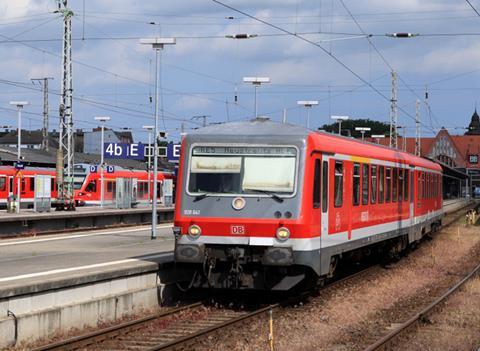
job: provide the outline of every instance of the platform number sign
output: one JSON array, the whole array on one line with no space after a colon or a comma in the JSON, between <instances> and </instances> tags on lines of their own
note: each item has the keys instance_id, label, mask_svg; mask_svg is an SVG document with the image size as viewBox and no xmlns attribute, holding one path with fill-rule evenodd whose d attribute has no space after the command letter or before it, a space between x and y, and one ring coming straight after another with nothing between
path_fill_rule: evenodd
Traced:
<instances>
[{"instance_id":1,"label":"platform number sign","mask_svg":"<svg viewBox=\"0 0 480 351\"><path fill-rule=\"evenodd\" d=\"M130 144L124 143L104 143L104 147L103 150L105 158L116 159L136 159L143 160L145 155L145 145L141 143L134 143Z\"/></svg>"},{"instance_id":2,"label":"platform number sign","mask_svg":"<svg viewBox=\"0 0 480 351\"><path fill-rule=\"evenodd\" d=\"M474 154L476 155L469 155L468 160L469 158L469 163L472 164L478 164L478 154Z\"/></svg>"},{"instance_id":3,"label":"platform number sign","mask_svg":"<svg viewBox=\"0 0 480 351\"><path fill-rule=\"evenodd\" d=\"M114 173L114 166L110 165L107 165L106 168L107 173Z\"/></svg>"},{"instance_id":4,"label":"platform number sign","mask_svg":"<svg viewBox=\"0 0 480 351\"><path fill-rule=\"evenodd\" d=\"M90 165L90 172L93 173L97 173L98 166L94 165Z\"/></svg>"}]
</instances>

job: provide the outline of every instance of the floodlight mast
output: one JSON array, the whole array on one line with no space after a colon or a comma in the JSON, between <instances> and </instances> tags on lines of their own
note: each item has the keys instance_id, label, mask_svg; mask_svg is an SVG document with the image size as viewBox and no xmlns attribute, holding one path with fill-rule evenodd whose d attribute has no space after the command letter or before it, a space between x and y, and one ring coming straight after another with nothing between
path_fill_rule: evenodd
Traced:
<instances>
[{"instance_id":1,"label":"floodlight mast","mask_svg":"<svg viewBox=\"0 0 480 351\"><path fill-rule=\"evenodd\" d=\"M336 120L339 124L339 133L337 134L341 135L341 127L342 121L348 120L349 118L349 116L338 116L335 115L331 116L331 119Z\"/></svg>"},{"instance_id":2,"label":"floodlight mast","mask_svg":"<svg viewBox=\"0 0 480 351\"><path fill-rule=\"evenodd\" d=\"M270 78L268 77L244 77L243 80L244 83L250 83L254 86L255 92L255 102L254 100L255 108L255 118L259 117L258 116L258 112L257 93L257 88L262 84L270 83Z\"/></svg>"},{"instance_id":3,"label":"floodlight mast","mask_svg":"<svg viewBox=\"0 0 480 351\"><path fill-rule=\"evenodd\" d=\"M313 106L317 106L319 103L319 102L315 100L310 100L306 101L304 100L300 100L302 101L297 101L297 105L299 105L304 106L307 110L307 119L306 126L309 130L310 126L310 110Z\"/></svg>"},{"instance_id":4,"label":"floodlight mast","mask_svg":"<svg viewBox=\"0 0 480 351\"><path fill-rule=\"evenodd\" d=\"M364 136L366 131L371 131L371 128L369 127L355 127L355 128L356 131L360 131L362 136L362 141L364 140Z\"/></svg>"},{"instance_id":5,"label":"floodlight mast","mask_svg":"<svg viewBox=\"0 0 480 351\"><path fill-rule=\"evenodd\" d=\"M157 219L157 185L158 163L158 148L159 134L158 119L159 87L159 51L163 49L165 45L176 45L176 38L160 37L156 38L148 38L140 39L141 44L151 45L154 50L156 55L155 76L155 120L153 137L154 141L154 153L153 188L152 211L152 216L151 239L156 239L157 235L156 233Z\"/></svg>"},{"instance_id":6,"label":"floodlight mast","mask_svg":"<svg viewBox=\"0 0 480 351\"><path fill-rule=\"evenodd\" d=\"M100 190L101 196L101 208L105 207L104 206L104 149L104 135L105 123L111 119L110 117L106 116L97 116L93 119L102 123L101 126L101 134L100 153L101 157L100 166L100 180L101 192Z\"/></svg>"},{"instance_id":7,"label":"floodlight mast","mask_svg":"<svg viewBox=\"0 0 480 351\"><path fill-rule=\"evenodd\" d=\"M379 144L379 139L381 138L385 138L385 135L381 134L383 135L378 135L374 134L370 136L375 139L376 139L376 143Z\"/></svg>"}]
</instances>

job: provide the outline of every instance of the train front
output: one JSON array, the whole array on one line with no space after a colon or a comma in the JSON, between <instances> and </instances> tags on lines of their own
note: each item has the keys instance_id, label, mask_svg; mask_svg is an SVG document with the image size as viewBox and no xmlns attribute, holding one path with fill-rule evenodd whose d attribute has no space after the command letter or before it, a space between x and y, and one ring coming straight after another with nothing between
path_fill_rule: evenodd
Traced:
<instances>
[{"instance_id":1,"label":"train front","mask_svg":"<svg viewBox=\"0 0 480 351\"><path fill-rule=\"evenodd\" d=\"M192 272L190 286L222 288L287 290L301 282L308 273L311 262L311 252L304 250L310 239L303 236L309 232L300 213L307 130L299 127L265 121L254 120L250 122L231 123L204 128L185 137L183 141L178 183L174 226L175 242L175 258L177 269Z\"/></svg>"}]
</instances>

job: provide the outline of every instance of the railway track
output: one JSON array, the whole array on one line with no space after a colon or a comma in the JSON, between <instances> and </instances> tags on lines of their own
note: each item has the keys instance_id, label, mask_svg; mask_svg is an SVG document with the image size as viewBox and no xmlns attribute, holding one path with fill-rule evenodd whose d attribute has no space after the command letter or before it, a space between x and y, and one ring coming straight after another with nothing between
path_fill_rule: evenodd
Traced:
<instances>
[{"instance_id":1,"label":"railway track","mask_svg":"<svg viewBox=\"0 0 480 351\"><path fill-rule=\"evenodd\" d=\"M459 290L466 282L480 273L480 264L467 275L442 295L426 307L383 337L374 343L367 347L364 351L373 351L385 349L400 336L403 335L409 331L413 325L420 323L423 321L428 321L428 315L433 311L453 294Z\"/></svg>"},{"instance_id":2,"label":"railway track","mask_svg":"<svg viewBox=\"0 0 480 351\"><path fill-rule=\"evenodd\" d=\"M196 339L235 324L240 323L282 306L293 304L312 295L310 291L282 302L264 306L253 311L237 311L229 309L220 309L206 306L200 302L172 309L159 314L146 317L54 343L35 349L35 351L60 350L134 350L147 351L171 349L191 345ZM341 285L354 283L356 279L361 278L379 266L374 265L342 278L330 282L320 290L326 290ZM399 328L374 345L367 350L377 350L390 341L387 337L393 338L403 331ZM449 226L464 215L463 211L458 211L462 213L455 215L445 223L444 227ZM416 322L412 319L405 323L405 328ZM418 322L426 312L422 311L417 317ZM476 270L480 270L480 265Z\"/></svg>"}]
</instances>

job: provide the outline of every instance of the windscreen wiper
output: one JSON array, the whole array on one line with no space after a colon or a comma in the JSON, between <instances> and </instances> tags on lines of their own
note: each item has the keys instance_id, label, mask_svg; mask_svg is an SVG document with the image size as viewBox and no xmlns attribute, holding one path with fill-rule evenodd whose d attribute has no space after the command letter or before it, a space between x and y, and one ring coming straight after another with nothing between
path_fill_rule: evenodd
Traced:
<instances>
[{"instance_id":1,"label":"windscreen wiper","mask_svg":"<svg viewBox=\"0 0 480 351\"><path fill-rule=\"evenodd\" d=\"M193 200L193 202L196 202L201 200L209 196L214 195L210 193L204 193L197 195Z\"/></svg>"},{"instance_id":2,"label":"windscreen wiper","mask_svg":"<svg viewBox=\"0 0 480 351\"><path fill-rule=\"evenodd\" d=\"M283 203L284 201L284 199L278 196L278 195L271 191L258 189L254 189L244 188L244 190L266 194L268 195L277 202L279 203Z\"/></svg>"}]
</instances>

